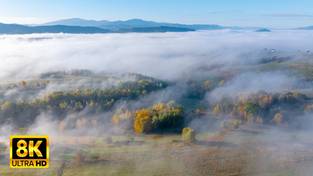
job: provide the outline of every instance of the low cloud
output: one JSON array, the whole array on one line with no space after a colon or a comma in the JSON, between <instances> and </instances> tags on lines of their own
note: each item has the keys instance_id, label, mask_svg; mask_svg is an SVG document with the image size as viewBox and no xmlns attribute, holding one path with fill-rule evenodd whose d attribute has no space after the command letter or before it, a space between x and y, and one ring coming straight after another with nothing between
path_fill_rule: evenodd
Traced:
<instances>
[{"instance_id":1,"label":"low cloud","mask_svg":"<svg viewBox=\"0 0 313 176\"><path fill-rule=\"evenodd\" d=\"M225 97L232 98L236 98L239 94L247 95L257 93L263 91L270 93L275 93L286 92L301 88L299 85L301 85L297 78L288 76L289 75L279 72L252 73L250 72L248 73L241 74L225 84L225 85L216 89L209 93L208 98L211 101L218 101Z\"/></svg>"},{"instance_id":2,"label":"low cloud","mask_svg":"<svg viewBox=\"0 0 313 176\"><path fill-rule=\"evenodd\" d=\"M134 72L165 79L177 79L184 75L190 75L200 67L210 67L221 64L224 68L257 62L261 58L265 57L271 52L263 49L274 49L286 54L300 55L299 51L313 50L312 32L284 31L275 31L271 33L258 33L246 31L234 31L224 30L220 31L180 33L130 34L77 35L59 34L5 35L0 36L0 46L1 44L0 57L2 62L0 65L1 72L0 77L4 79L11 78L28 77L35 74L53 70L84 69L89 69L94 71L115 72Z\"/></svg>"}]
</instances>

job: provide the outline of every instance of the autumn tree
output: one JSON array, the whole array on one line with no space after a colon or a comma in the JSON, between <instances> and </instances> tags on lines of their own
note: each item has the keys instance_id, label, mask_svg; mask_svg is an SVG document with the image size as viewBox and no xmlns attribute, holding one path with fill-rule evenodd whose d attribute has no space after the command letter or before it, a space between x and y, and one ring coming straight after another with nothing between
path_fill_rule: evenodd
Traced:
<instances>
[{"instance_id":1,"label":"autumn tree","mask_svg":"<svg viewBox=\"0 0 313 176\"><path fill-rule=\"evenodd\" d=\"M283 120L283 114L280 112L278 112L278 114L277 112L272 120L273 123L277 125L278 125L282 124Z\"/></svg>"},{"instance_id":2,"label":"autumn tree","mask_svg":"<svg viewBox=\"0 0 313 176\"><path fill-rule=\"evenodd\" d=\"M113 124L116 125L120 125L124 122L127 122L131 120L133 115L134 114L130 111L126 109L120 108L122 109L118 109L112 117L112 119L111 119Z\"/></svg>"},{"instance_id":3,"label":"autumn tree","mask_svg":"<svg viewBox=\"0 0 313 176\"><path fill-rule=\"evenodd\" d=\"M151 113L149 109L141 109L137 111L136 111L135 115L134 126L134 131L137 133L143 133L150 132L150 131L152 128L152 118Z\"/></svg>"},{"instance_id":4,"label":"autumn tree","mask_svg":"<svg viewBox=\"0 0 313 176\"><path fill-rule=\"evenodd\" d=\"M128 110L129 109L120 108L114 113L111 119L112 124L123 129L127 130L131 130L134 118L134 113Z\"/></svg>"},{"instance_id":5,"label":"autumn tree","mask_svg":"<svg viewBox=\"0 0 313 176\"><path fill-rule=\"evenodd\" d=\"M183 128L182 133L182 140L185 142L190 143L195 142L196 138L195 140L195 131L191 128Z\"/></svg>"},{"instance_id":6,"label":"autumn tree","mask_svg":"<svg viewBox=\"0 0 313 176\"><path fill-rule=\"evenodd\" d=\"M179 130L182 128L183 124L183 109L179 106L172 102L166 104L164 103L158 103L149 108L143 109L136 111L135 116L134 125L134 129L136 133L146 133L153 132L172 131Z\"/></svg>"}]
</instances>

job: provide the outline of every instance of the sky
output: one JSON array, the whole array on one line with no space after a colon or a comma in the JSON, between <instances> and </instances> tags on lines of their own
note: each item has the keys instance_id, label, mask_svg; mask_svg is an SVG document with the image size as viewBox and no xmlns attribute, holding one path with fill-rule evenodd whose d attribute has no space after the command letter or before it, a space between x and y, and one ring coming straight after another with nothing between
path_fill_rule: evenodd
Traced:
<instances>
[{"instance_id":1,"label":"sky","mask_svg":"<svg viewBox=\"0 0 313 176\"><path fill-rule=\"evenodd\" d=\"M0 0L0 22L9 23L36 24L59 19L72 18L80 18L102 20L122 20L138 18L163 22L194 23L217 24L231 26L256 26L280 28L299 27L313 25L313 0Z\"/></svg>"}]
</instances>

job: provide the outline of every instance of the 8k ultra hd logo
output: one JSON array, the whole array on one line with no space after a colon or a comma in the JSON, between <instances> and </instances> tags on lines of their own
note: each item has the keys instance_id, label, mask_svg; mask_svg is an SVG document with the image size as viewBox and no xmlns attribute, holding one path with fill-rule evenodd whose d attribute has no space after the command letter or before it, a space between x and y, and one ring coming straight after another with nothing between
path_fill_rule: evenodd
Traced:
<instances>
[{"instance_id":1,"label":"8k ultra hd logo","mask_svg":"<svg viewBox=\"0 0 313 176\"><path fill-rule=\"evenodd\" d=\"M49 146L48 137L46 136L11 136L10 141L10 167L13 168L48 168L49 166Z\"/></svg>"}]
</instances>

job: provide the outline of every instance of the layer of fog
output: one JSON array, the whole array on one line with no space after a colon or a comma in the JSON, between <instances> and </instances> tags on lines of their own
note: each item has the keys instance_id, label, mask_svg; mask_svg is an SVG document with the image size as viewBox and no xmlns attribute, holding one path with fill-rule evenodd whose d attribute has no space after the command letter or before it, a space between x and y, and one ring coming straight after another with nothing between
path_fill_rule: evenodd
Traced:
<instances>
[{"instance_id":1,"label":"layer of fog","mask_svg":"<svg viewBox=\"0 0 313 176\"><path fill-rule=\"evenodd\" d=\"M276 31L269 33L243 32L244 31L224 31L178 33L130 34L77 35L59 34L6 35L0 36L0 44L1 48L0 53L1 62L0 67L1 71L0 78L15 77L27 77L30 75L49 71L73 69L88 69L96 71L115 72L134 72L164 79L175 79L191 74L200 66L205 66L212 67L217 66L230 67L257 62L264 57L273 55L273 53L278 53L282 55L298 57L312 54L308 51L313 51L313 32L301 31Z\"/></svg>"},{"instance_id":2,"label":"layer of fog","mask_svg":"<svg viewBox=\"0 0 313 176\"><path fill-rule=\"evenodd\" d=\"M302 89L305 85L299 80L294 76L289 76L288 74L279 72L272 71L270 72L265 72L259 73L251 72L240 74L233 79L227 82L221 87L215 89L211 92L208 93L208 99L212 102L219 101L223 98L235 98L239 95L245 95L254 94L259 92L264 91L268 93L281 93L296 90Z\"/></svg>"},{"instance_id":3,"label":"layer of fog","mask_svg":"<svg viewBox=\"0 0 313 176\"><path fill-rule=\"evenodd\" d=\"M232 97L242 93L254 93L260 91L274 93L303 88L298 86L304 83L296 76L290 76L289 72L276 70L261 72L253 69L248 71L241 70L242 66L259 64L272 58L282 58L282 61L291 62L298 59L303 59L308 63L313 55L310 51L313 51L312 31L275 31L267 33L260 33L248 31L240 31L222 30L220 31L208 31L181 33L119 34L84 35L54 34L8 35L0 35L0 56L2 60L0 77L4 83L12 79L34 79L36 75L52 71L60 71L76 69L86 69L97 72L116 73L127 73L132 72L172 81L194 79L201 77L207 77L218 72L233 70L240 70L238 74L217 88L207 94L207 98L209 102L217 101L224 96ZM140 99L139 101L133 101L126 103L122 102L116 103L115 108L123 107L134 109L147 106L157 102L164 102L178 99L183 95L186 88L184 83L179 83L165 90ZM43 95L48 92L85 87L107 88L110 81L98 82L91 81L87 79L73 80L50 83L35 95ZM13 97L20 92L17 88L4 92L4 96Z\"/></svg>"}]
</instances>

